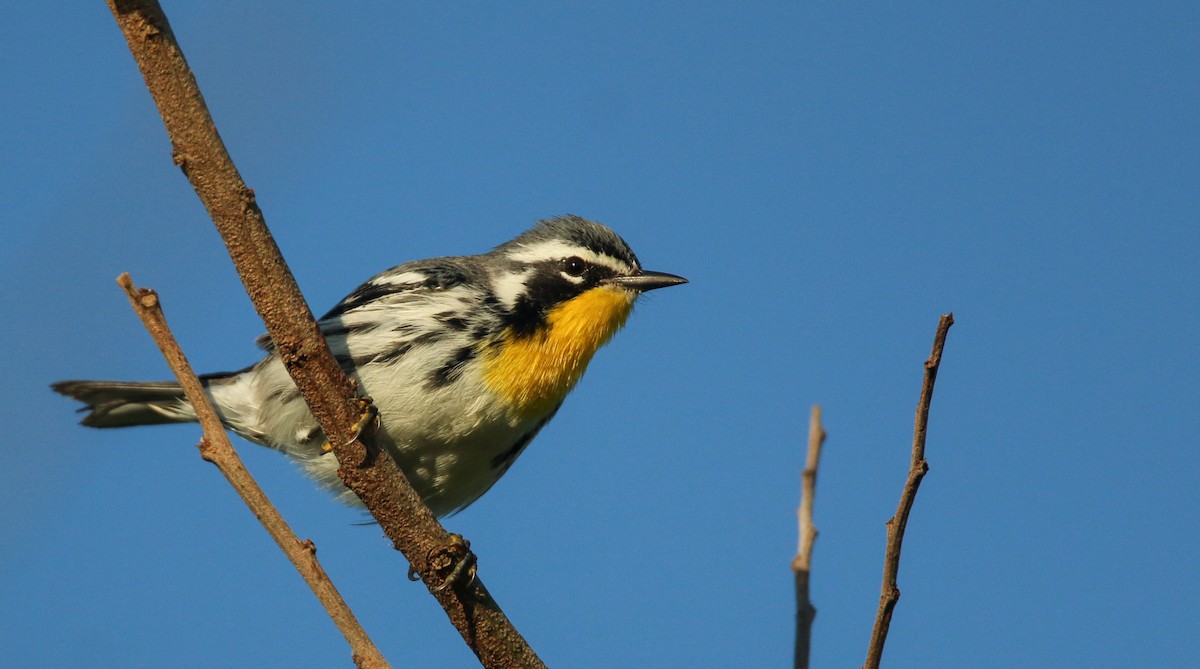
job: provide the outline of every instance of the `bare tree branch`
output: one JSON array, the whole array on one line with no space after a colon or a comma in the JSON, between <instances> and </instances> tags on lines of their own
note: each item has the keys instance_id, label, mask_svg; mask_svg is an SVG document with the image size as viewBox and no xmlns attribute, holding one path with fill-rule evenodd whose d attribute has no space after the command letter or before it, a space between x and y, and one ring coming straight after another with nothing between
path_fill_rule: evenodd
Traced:
<instances>
[{"instance_id":1,"label":"bare tree branch","mask_svg":"<svg viewBox=\"0 0 1200 669\"><path fill-rule=\"evenodd\" d=\"M897 580L901 550L907 523L920 483L929 468L924 456L930 404L948 330L954 324L953 313L941 315L931 353L924 365L925 369L921 393L917 408L910 469L900 499L896 514L887 522L887 539L881 596L864 669L878 669L880 663L894 608L900 596Z\"/></svg>"},{"instance_id":2,"label":"bare tree branch","mask_svg":"<svg viewBox=\"0 0 1200 669\"><path fill-rule=\"evenodd\" d=\"M217 132L194 77L161 7L153 0L106 0L125 38L161 114L174 149L174 160L189 179L224 239L239 274L282 359L335 450L343 482L359 496L384 531L420 575L462 636L486 667L539 667L543 664L505 616L477 577L454 588L439 588L466 556L412 489L390 457L377 457L359 437L366 407L328 349L305 302L264 221L252 190L245 185Z\"/></svg>"},{"instance_id":3,"label":"bare tree branch","mask_svg":"<svg viewBox=\"0 0 1200 669\"><path fill-rule=\"evenodd\" d=\"M350 645L355 663L360 668L382 669L390 666L366 633L317 560L315 546L310 540L300 541L247 470L234 449L217 414L182 350L170 331L156 294L153 290L136 288L128 274L122 274L118 279L139 318L154 340L183 389L196 414L204 435L199 445L201 457L217 466L305 580Z\"/></svg>"},{"instance_id":4,"label":"bare tree branch","mask_svg":"<svg viewBox=\"0 0 1200 669\"><path fill-rule=\"evenodd\" d=\"M813 522L813 509L817 472L821 451L826 435L821 423L821 410L819 405L814 405L811 412L806 462L802 475L801 501L798 509L799 543L797 554L791 563L794 574L797 607L794 660L794 669L807 669L809 665L812 625L817 611L811 601L809 592L810 572L813 546L818 533Z\"/></svg>"}]
</instances>

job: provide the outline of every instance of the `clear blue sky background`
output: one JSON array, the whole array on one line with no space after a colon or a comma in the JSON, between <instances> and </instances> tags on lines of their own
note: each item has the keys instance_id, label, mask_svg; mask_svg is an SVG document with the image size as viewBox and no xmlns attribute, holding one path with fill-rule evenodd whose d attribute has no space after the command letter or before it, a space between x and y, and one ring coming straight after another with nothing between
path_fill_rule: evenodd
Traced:
<instances>
[{"instance_id":1,"label":"clear blue sky background","mask_svg":"<svg viewBox=\"0 0 1200 669\"><path fill-rule=\"evenodd\" d=\"M692 284L650 296L516 467L486 498L447 524L473 541L487 585L551 667L784 667L790 662L793 610L790 564L808 408L822 403L829 435L817 499L815 667L861 664L877 601L885 527L904 481L921 370L940 312L956 313L931 415L928 474L908 529L898 607L884 663L892 667L1195 667L1200 553L1200 346L1200 6L1193 2L704 4L604 3L439 6L168 2L168 11L221 130L314 308L322 312L369 275L408 259L488 250L542 217L573 211L612 224L651 268L689 276ZM213 468L198 460L193 426L101 432L76 427L72 404L46 388L57 378L163 379L169 373L112 280L123 271L161 292L172 324L199 370L235 369L257 358L252 341L262 330L192 189L172 164L166 135L112 18L99 0L64 7L18 2L0 27L2 350L0 397L6 431L0 491L0 665L63 667L349 666L345 645L297 576ZM244 457L301 535L314 538L327 569L394 665L470 667L474 661L424 589L405 580L406 564L355 511L331 503L277 454L243 444Z\"/></svg>"}]
</instances>

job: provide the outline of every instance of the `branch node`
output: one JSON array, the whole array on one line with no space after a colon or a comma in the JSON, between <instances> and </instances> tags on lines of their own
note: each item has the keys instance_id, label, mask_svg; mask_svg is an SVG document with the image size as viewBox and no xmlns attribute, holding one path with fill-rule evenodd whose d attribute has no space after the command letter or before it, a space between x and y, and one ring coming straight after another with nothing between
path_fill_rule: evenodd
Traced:
<instances>
[{"instance_id":1,"label":"branch node","mask_svg":"<svg viewBox=\"0 0 1200 669\"><path fill-rule=\"evenodd\" d=\"M813 547L818 534L813 519L813 507L820 454L826 434L821 424L821 410L819 405L814 405L810 414L809 436L805 467L801 475L801 502L797 512L799 523L799 547L791 565L794 575L797 608L794 653L794 668L807 669L809 661L811 638L811 629L817 612L810 599L810 573Z\"/></svg>"},{"instance_id":2,"label":"branch node","mask_svg":"<svg viewBox=\"0 0 1200 669\"><path fill-rule=\"evenodd\" d=\"M951 312L940 317L931 353L924 365L924 376L916 414L910 469L903 488L896 514L886 522L887 536L880 601L863 669L879 669L894 607L900 596L897 579L904 534L910 512L921 481L929 466L924 456L930 404L947 333L954 320Z\"/></svg>"},{"instance_id":3,"label":"branch node","mask_svg":"<svg viewBox=\"0 0 1200 669\"><path fill-rule=\"evenodd\" d=\"M175 147L172 152L172 162L179 168L186 178L189 177L194 160L192 155L188 151Z\"/></svg>"},{"instance_id":4,"label":"branch node","mask_svg":"<svg viewBox=\"0 0 1200 669\"><path fill-rule=\"evenodd\" d=\"M201 458L205 461L215 464L217 463L216 449L206 435L201 437L201 438L197 445Z\"/></svg>"},{"instance_id":5,"label":"branch node","mask_svg":"<svg viewBox=\"0 0 1200 669\"><path fill-rule=\"evenodd\" d=\"M355 416L344 403L355 394L345 373L322 338L312 314L263 219L252 190L245 185L218 132L164 11L156 0L107 0L161 115L174 150L173 160L182 168L221 235L249 295L277 347L277 351L323 431L333 442L350 433ZM345 485L359 495L386 534L410 562L446 541L448 534L424 504L391 457L377 457L370 467L339 466ZM434 592L455 627L486 667L543 665L477 579L471 581L471 598L486 605L462 607L461 597ZM333 448L338 463L353 462L361 445Z\"/></svg>"},{"instance_id":6,"label":"branch node","mask_svg":"<svg viewBox=\"0 0 1200 669\"><path fill-rule=\"evenodd\" d=\"M118 284L124 289L133 309L159 348L193 408L204 433L198 445L201 457L218 468L303 577L344 635L354 651L377 660L375 666L387 666L382 657L319 564L310 556L305 557L295 549L299 541L246 469L234 450L216 411L170 330L154 290L137 289L127 272L118 277Z\"/></svg>"}]
</instances>

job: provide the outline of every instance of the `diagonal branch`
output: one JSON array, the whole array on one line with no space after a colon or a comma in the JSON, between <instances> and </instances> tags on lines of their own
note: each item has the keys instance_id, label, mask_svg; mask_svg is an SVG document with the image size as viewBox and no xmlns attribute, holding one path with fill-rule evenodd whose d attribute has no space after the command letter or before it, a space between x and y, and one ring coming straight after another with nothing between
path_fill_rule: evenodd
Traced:
<instances>
[{"instance_id":1,"label":"diagonal branch","mask_svg":"<svg viewBox=\"0 0 1200 669\"><path fill-rule=\"evenodd\" d=\"M389 666L358 621L317 560L315 547L311 541L300 541L247 470L234 449L223 426L204 389L170 330L154 290L136 288L128 274L122 274L118 280L139 318L154 340L183 389L203 429L203 437L199 445L202 458L217 466L305 580L350 645L357 667L382 669Z\"/></svg>"},{"instance_id":2,"label":"diagonal branch","mask_svg":"<svg viewBox=\"0 0 1200 669\"><path fill-rule=\"evenodd\" d=\"M219 136L194 77L161 7L155 0L106 0L125 38L159 110L172 143L175 162L189 179L221 234L248 293L300 391L334 448L343 482L359 496L383 530L421 576L462 636L486 667L543 666L534 653L504 615L478 579L460 588L438 588L455 565L442 559L459 548L414 491L390 457L375 457L358 435L356 424L365 416L364 404L328 349L305 302L264 221L252 190L245 185Z\"/></svg>"},{"instance_id":3,"label":"diagonal branch","mask_svg":"<svg viewBox=\"0 0 1200 669\"><path fill-rule=\"evenodd\" d=\"M813 522L813 508L818 464L826 434L821 423L821 410L819 405L814 405L811 412L806 462L802 475L801 502L798 510L799 532L798 552L792 562L795 584L797 613L795 638L794 669L805 669L809 666L812 625L817 611L811 602L809 590L811 561L813 546L818 533Z\"/></svg>"},{"instance_id":4,"label":"diagonal branch","mask_svg":"<svg viewBox=\"0 0 1200 669\"><path fill-rule=\"evenodd\" d=\"M897 580L901 550L906 526L920 483L929 468L924 456L930 404L948 330L954 324L953 313L941 315L930 356L924 364L925 369L921 393L916 413L911 464L896 514L886 523L887 531L882 592L864 669L878 669L880 663L894 608L900 596Z\"/></svg>"}]
</instances>

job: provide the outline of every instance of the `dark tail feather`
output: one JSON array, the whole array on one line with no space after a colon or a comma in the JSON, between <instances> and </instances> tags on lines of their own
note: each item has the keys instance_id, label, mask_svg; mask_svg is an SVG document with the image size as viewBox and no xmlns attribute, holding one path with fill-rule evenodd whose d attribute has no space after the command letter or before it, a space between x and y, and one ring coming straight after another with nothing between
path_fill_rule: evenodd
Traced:
<instances>
[{"instance_id":1,"label":"dark tail feather","mask_svg":"<svg viewBox=\"0 0 1200 669\"><path fill-rule=\"evenodd\" d=\"M173 423L195 421L194 413L186 401L181 387L173 382L72 381L53 383L50 387L56 392L83 402L87 405L79 410L89 412L81 422L83 425L100 428Z\"/></svg>"}]
</instances>

